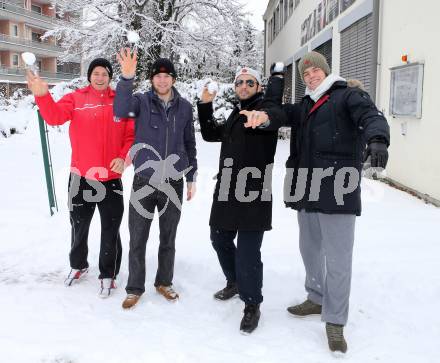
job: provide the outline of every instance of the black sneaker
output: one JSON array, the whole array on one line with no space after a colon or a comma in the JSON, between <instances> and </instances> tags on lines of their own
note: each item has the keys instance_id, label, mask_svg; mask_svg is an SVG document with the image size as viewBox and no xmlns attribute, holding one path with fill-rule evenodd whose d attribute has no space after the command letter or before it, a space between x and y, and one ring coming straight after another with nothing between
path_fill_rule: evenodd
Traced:
<instances>
[{"instance_id":1,"label":"black sneaker","mask_svg":"<svg viewBox=\"0 0 440 363\"><path fill-rule=\"evenodd\" d=\"M226 287L219 291L214 294L214 298L218 300L222 300L222 301L230 299L236 295L238 294L238 289L236 283L230 283L228 282L226 286Z\"/></svg>"},{"instance_id":2,"label":"black sneaker","mask_svg":"<svg viewBox=\"0 0 440 363\"><path fill-rule=\"evenodd\" d=\"M298 317L303 317L311 315L320 315L322 311L322 306L311 301L307 299L307 300L300 304L288 307L287 310L290 313Z\"/></svg>"},{"instance_id":3,"label":"black sneaker","mask_svg":"<svg viewBox=\"0 0 440 363\"><path fill-rule=\"evenodd\" d=\"M260 314L259 304L247 304L245 305L244 314L240 326L240 330L242 333L249 334L251 333L257 328L261 313Z\"/></svg>"},{"instance_id":4,"label":"black sneaker","mask_svg":"<svg viewBox=\"0 0 440 363\"><path fill-rule=\"evenodd\" d=\"M347 344L345 339L343 335L343 325L334 324L330 323L326 323L326 330L328 341L329 349L333 352L337 352L346 353L347 349Z\"/></svg>"}]
</instances>

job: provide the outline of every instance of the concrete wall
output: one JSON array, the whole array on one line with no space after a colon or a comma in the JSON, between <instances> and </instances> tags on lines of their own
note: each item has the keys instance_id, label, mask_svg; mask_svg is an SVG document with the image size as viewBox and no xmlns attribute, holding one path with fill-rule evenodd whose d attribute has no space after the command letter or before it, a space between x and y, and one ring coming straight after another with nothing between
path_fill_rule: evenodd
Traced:
<instances>
[{"instance_id":1,"label":"concrete wall","mask_svg":"<svg viewBox=\"0 0 440 363\"><path fill-rule=\"evenodd\" d=\"M391 129L390 163L388 169L388 176L393 179L409 187L440 200L440 154L439 150L440 134L440 122L438 102L436 102L440 80L440 50L438 46L438 14L440 10L440 3L432 2L429 11L409 0L382 0L379 64L378 82L378 106L385 110ZM390 108L390 67L402 65L401 56L407 54L410 62L425 62L422 109L422 118L394 118L389 114ZM402 123L407 130L405 137L401 132Z\"/></svg>"},{"instance_id":2,"label":"concrete wall","mask_svg":"<svg viewBox=\"0 0 440 363\"><path fill-rule=\"evenodd\" d=\"M1 51L0 54L1 65L5 67L10 67L11 65L10 52L8 51Z\"/></svg>"},{"instance_id":3,"label":"concrete wall","mask_svg":"<svg viewBox=\"0 0 440 363\"><path fill-rule=\"evenodd\" d=\"M56 58L44 58L40 61L42 61L42 69L43 71L56 73L57 69L56 60Z\"/></svg>"},{"instance_id":4,"label":"concrete wall","mask_svg":"<svg viewBox=\"0 0 440 363\"><path fill-rule=\"evenodd\" d=\"M47 16L54 17L55 17L55 9L49 4L47 4L42 6L42 14Z\"/></svg>"},{"instance_id":5,"label":"concrete wall","mask_svg":"<svg viewBox=\"0 0 440 363\"><path fill-rule=\"evenodd\" d=\"M0 33L8 35L10 34L10 22L7 20L1 20L0 23Z\"/></svg>"}]
</instances>

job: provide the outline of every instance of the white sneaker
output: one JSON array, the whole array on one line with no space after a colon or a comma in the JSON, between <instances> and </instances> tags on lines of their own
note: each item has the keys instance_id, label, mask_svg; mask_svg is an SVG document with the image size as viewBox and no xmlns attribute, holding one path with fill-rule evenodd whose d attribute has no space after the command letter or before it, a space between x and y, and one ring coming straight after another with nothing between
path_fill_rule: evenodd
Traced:
<instances>
[{"instance_id":1,"label":"white sneaker","mask_svg":"<svg viewBox=\"0 0 440 363\"><path fill-rule=\"evenodd\" d=\"M115 280L111 278L103 278L105 279L101 279L101 287L99 295L102 298L107 298L110 296L111 292L111 290L116 288Z\"/></svg>"},{"instance_id":2,"label":"white sneaker","mask_svg":"<svg viewBox=\"0 0 440 363\"><path fill-rule=\"evenodd\" d=\"M79 280L84 278L84 276L88 273L88 269L86 268L79 270L75 269L71 269L71 270L67 278L65 279L64 284L69 287L70 286L75 282L78 282Z\"/></svg>"}]
</instances>

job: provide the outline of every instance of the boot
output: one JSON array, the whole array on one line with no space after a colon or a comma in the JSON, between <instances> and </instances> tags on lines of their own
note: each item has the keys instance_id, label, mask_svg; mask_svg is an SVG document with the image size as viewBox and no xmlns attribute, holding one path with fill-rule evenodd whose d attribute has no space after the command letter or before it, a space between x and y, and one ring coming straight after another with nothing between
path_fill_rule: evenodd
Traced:
<instances>
[{"instance_id":1,"label":"boot","mask_svg":"<svg viewBox=\"0 0 440 363\"><path fill-rule=\"evenodd\" d=\"M179 296L177 292L176 293L172 286L173 285L168 286L164 286L161 285L157 286L156 287L156 291L163 296L169 301L177 301L179 298Z\"/></svg>"},{"instance_id":2,"label":"boot","mask_svg":"<svg viewBox=\"0 0 440 363\"><path fill-rule=\"evenodd\" d=\"M310 300L307 299L307 300L300 304L288 307L287 311L292 314L299 317L303 317L311 315L320 315L322 311L322 306L318 304L316 304Z\"/></svg>"},{"instance_id":3,"label":"boot","mask_svg":"<svg viewBox=\"0 0 440 363\"><path fill-rule=\"evenodd\" d=\"M326 323L326 330L328 341L329 347L332 352L337 352L346 353L347 349L347 344L345 339L343 335L343 325L334 324L330 323Z\"/></svg>"},{"instance_id":4,"label":"boot","mask_svg":"<svg viewBox=\"0 0 440 363\"><path fill-rule=\"evenodd\" d=\"M135 306L139 300L140 299L140 295L132 294L127 294L127 296L125 300L123 301L122 305L123 309L129 309Z\"/></svg>"},{"instance_id":5,"label":"boot","mask_svg":"<svg viewBox=\"0 0 440 363\"><path fill-rule=\"evenodd\" d=\"M233 283L227 282L227 283L226 287L221 290L217 291L214 295L215 299L224 301L230 299L238 294L238 290L237 285L234 281Z\"/></svg>"},{"instance_id":6,"label":"boot","mask_svg":"<svg viewBox=\"0 0 440 363\"><path fill-rule=\"evenodd\" d=\"M249 334L251 333L257 328L261 313L260 314L259 304L246 304L245 307L244 311L244 315L241 321L240 327L240 331L245 334Z\"/></svg>"}]
</instances>

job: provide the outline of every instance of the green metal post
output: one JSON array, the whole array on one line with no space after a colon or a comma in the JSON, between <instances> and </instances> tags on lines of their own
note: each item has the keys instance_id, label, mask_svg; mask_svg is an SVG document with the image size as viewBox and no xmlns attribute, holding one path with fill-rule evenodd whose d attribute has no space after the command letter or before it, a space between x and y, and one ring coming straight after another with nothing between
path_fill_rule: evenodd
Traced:
<instances>
[{"instance_id":1,"label":"green metal post","mask_svg":"<svg viewBox=\"0 0 440 363\"><path fill-rule=\"evenodd\" d=\"M50 147L47 136L48 132L46 124L39 111L38 112L39 127L43 158L45 173L49 204L51 217L54 213L54 209L58 210L55 192L54 183L53 171L51 158Z\"/></svg>"}]
</instances>

